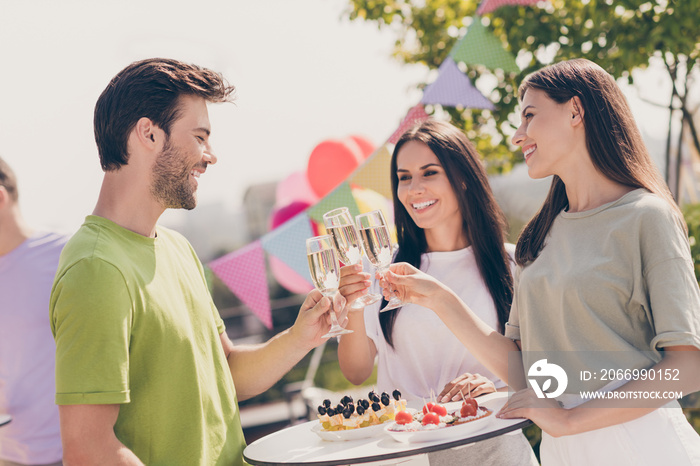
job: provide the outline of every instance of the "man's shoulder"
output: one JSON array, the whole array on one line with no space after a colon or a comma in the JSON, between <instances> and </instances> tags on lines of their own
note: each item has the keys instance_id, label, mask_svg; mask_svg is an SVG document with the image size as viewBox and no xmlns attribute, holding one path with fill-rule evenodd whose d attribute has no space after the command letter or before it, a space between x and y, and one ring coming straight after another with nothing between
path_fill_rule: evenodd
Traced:
<instances>
[{"instance_id":1,"label":"man's shoulder","mask_svg":"<svg viewBox=\"0 0 700 466\"><path fill-rule=\"evenodd\" d=\"M108 263L118 268L118 264L126 257L125 253L129 248L125 242L103 225L87 220L65 244L60 258L58 276L77 264Z\"/></svg>"},{"instance_id":2,"label":"man's shoulder","mask_svg":"<svg viewBox=\"0 0 700 466\"><path fill-rule=\"evenodd\" d=\"M167 244L167 249L172 252L177 251L177 254L184 254L188 256L197 257L193 247L186 237L182 234L172 229L158 225L157 232L158 240Z\"/></svg>"},{"instance_id":3,"label":"man's shoulder","mask_svg":"<svg viewBox=\"0 0 700 466\"><path fill-rule=\"evenodd\" d=\"M189 242L184 235L173 229L159 225L157 227L157 235L161 238L168 242L170 242L190 248L191 246Z\"/></svg>"}]
</instances>

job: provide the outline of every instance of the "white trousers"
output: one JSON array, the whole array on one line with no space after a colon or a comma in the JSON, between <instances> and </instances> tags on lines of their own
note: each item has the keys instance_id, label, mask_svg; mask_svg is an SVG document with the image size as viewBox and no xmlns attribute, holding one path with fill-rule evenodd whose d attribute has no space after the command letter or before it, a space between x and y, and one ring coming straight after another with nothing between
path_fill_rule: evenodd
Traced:
<instances>
[{"instance_id":1,"label":"white trousers","mask_svg":"<svg viewBox=\"0 0 700 466\"><path fill-rule=\"evenodd\" d=\"M543 432L540 453L542 466L596 466L614 465L657 466L662 465L685 466L700 466L700 436L687 421L678 403L674 401L638 419L625 423L575 435L555 438Z\"/></svg>"}]
</instances>

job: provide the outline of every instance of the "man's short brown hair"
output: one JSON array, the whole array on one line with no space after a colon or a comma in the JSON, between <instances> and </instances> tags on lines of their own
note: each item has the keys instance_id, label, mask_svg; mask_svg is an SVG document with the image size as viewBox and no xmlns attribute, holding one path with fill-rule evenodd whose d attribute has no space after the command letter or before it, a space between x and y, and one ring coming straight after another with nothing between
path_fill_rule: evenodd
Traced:
<instances>
[{"instance_id":1,"label":"man's short brown hair","mask_svg":"<svg viewBox=\"0 0 700 466\"><path fill-rule=\"evenodd\" d=\"M127 141L130 133L139 119L146 116L169 136L172 123L179 117L179 97L183 95L193 95L201 97L210 102L223 102L232 100L234 87L228 84L222 75L208 69L171 59L153 58L132 63L117 74L98 98L94 114L94 129L101 165L104 171L115 170L128 163Z\"/></svg>"}]
</instances>

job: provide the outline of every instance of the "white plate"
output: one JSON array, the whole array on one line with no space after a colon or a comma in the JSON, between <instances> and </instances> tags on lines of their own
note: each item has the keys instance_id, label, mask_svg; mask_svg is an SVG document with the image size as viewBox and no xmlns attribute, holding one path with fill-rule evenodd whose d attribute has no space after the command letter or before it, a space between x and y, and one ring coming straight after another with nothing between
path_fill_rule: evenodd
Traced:
<instances>
[{"instance_id":1,"label":"white plate","mask_svg":"<svg viewBox=\"0 0 700 466\"><path fill-rule=\"evenodd\" d=\"M331 441L347 441L367 438L378 435L381 435L387 422L392 423L394 421L388 421L384 423L372 426L365 427L347 430L331 431L327 431L323 430L322 425L318 422L312 427L311 431L315 433L324 440Z\"/></svg>"},{"instance_id":2,"label":"white plate","mask_svg":"<svg viewBox=\"0 0 700 466\"><path fill-rule=\"evenodd\" d=\"M470 422L446 427L427 430L415 431L394 431L390 430L396 423L392 422L385 426L384 430L388 434L395 440L402 443L416 443L437 441L441 441L464 438L473 434L481 431L489 425L495 417L495 412L492 411L489 415Z\"/></svg>"}]
</instances>

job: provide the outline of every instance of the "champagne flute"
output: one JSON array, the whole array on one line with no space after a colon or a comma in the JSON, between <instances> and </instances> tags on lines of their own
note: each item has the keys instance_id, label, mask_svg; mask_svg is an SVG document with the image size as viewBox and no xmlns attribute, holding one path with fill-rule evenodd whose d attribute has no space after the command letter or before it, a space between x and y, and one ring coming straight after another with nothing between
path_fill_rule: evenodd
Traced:
<instances>
[{"instance_id":1,"label":"champagne flute","mask_svg":"<svg viewBox=\"0 0 700 466\"><path fill-rule=\"evenodd\" d=\"M340 261L347 265L362 264L362 248L355 225L347 207L342 207L329 211L323 215L324 225L333 238L335 248L339 255ZM381 300L381 295L377 294L368 294L357 299L350 307L352 309L362 309L366 306Z\"/></svg>"},{"instance_id":2,"label":"champagne flute","mask_svg":"<svg viewBox=\"0 0 700 466\"><path fill-rule=\"evenodd\" d=\"M353 333L353 331L345 329L339 325L333 306L333 296L338 292L339 278L339 265L333 245L333 241L331 235L324 235L307 239L306 244L310 274L315 287L325 296L329 297L331 301L330 318L331 316L331 327L328 333L322 336L328 338L344 334Z\"/></svg>"},{"instance_id":3,"label":"champagne flute","mask_svg":"<svg viewBox=\"0 0 700 466\"><path fill-rule=\"evenodd\" d=\"M361 214L356 217L357 226L361 237L365 252L369 260L377 269L380 275L384 276L390 265L392 260L392 246L388 228L381 210L376 210L365 214ZM378 312L382 312L398 308L405 304L393 294L387 305Z\"/></svg>"}]
</instances>

